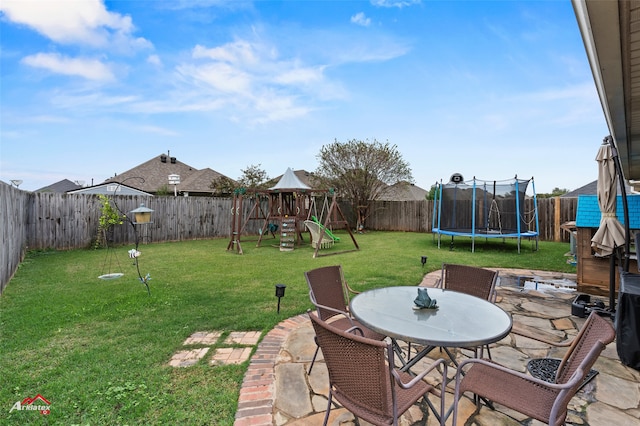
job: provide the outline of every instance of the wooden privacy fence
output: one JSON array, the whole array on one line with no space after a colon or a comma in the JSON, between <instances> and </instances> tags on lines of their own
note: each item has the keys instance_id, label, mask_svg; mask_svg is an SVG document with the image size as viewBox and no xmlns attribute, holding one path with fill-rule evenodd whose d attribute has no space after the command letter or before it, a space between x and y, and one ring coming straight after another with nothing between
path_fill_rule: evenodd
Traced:
<instances>
[{"instance_id":1,"label":"wooden privacy fence","mask_svg":"<svg viewBox=\"0 0 640 426\"><path fill-rule=\"evenodd\" d=\"M432 201L427 200L423 201L378 201L371 204L371 213L366 222L367 229L380 230L418 232L431 232L434 212ZM577 198L556 198L537 199L540 241L548 241L569 242L570 236L565 232L561 232L560 225L570 221L575 221L577 209ZM532 199L526 199L524 209L524 220L529 226L534 227L534 212Z\"/></svg>"},{"instance_id":2,"label":"wooden privacy fence","mask_svg":"<svg viewBox=\"0 0 640 426\"><path fill-rule=\"evenodd\" d=\"M24 255L27 238L27 220L29 199L26 192L17 189L0 181L0 241L2 245L0 252L0 294L15 272Z\"/></svg>"},{"instance_id":3,"label":"wooden privacy fence","mask_svg":"<svg viewBox=\"0 0 640 426\"><path fill-rule=\"evenodd\" d=\"M100 198L96 195L80 195L49 193L34 193L21 191L0 181L0 239L2 243L0 270L0 292L13 275L26 250L51 249L63 250L92 247L96 239L101 208ZM150 224L132 226L130 222L114 227L111 243L117 245L135 243L136 236L143 242L176 241L230 236L232 200L225 198L203 197L179 197L115 196L110 198L118 209L133 219L131 212L142 204L153 210ZM377 201L371 203L370 215L366 222L367 229L387 231L430 232L433 218L433 201L424 200L420 201ZM553 199L538 199L540 240L569 242L569 235L560 232L560 224L575 220L577 199ZM355 220L350 203L342 200L341 208L351 225L355 229ZM257 235L262 222L258 220L247 221L244 234ZM246 202L244 216L249 217L250 204ZM524 211L533 212L530 205Z\"/></svg>"},{"instance_id":4,"label":"wooden privacy fence","mask_svg":"<svg viewBox=\"0 0 640 426\"><path fill-rule=\"evenodd\" d=\"M129 213L143 204L154 211L151 215L151 223L132 226L131 221L124 221L123 225L114 226L110 236L111 243L117 245L135 242L136 234L143 242L158 241L177 241L229 236L231 200L226 198L196 197L110 196L114 206L133 221L134 215ZM60 249L89 248L95 242L101 210L101 204L98 196L86 195L73 195L46 193L35 193L32 200L27 228L27 244L30 249L40 249L49 248Z\"/></svg>"}]
</instances>

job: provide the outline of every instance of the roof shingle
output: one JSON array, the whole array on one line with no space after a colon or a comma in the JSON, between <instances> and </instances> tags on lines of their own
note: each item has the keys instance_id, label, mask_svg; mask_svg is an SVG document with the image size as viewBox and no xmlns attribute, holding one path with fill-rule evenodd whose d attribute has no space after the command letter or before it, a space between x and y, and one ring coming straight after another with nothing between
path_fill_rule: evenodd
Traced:
<instances>
[{"instance_id":1,"label":"roof shingle","mask_svg":"<svg viewBox=\"0 0 640 426\"><path fill-rule=\"evenodd\" d=\"M213 180L223 175L209 168L198 170L193 167L165 154L161 154L133 168L111 178L104 182L126 182L130 186L150 193L154 193L166 191L172 192L174 188L170 187L168 176L173 174L180 175L180 182L177 186L177 190L182 192L212 194L210 185Z\"/></svg>"}]
</instances>

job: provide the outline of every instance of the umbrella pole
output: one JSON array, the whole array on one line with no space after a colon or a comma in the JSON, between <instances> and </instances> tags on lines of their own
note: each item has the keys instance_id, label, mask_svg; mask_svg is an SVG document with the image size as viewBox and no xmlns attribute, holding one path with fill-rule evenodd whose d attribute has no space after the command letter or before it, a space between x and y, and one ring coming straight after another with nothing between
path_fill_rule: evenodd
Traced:
<instances>
[{"instance_id":1,"label":"umbrella pole","mask_svg":"<svg viewBox=\"0 0 640 426\"><path fill-rule=\"evenodd\" d=\"M616 301L615 300L615 290L616 276L615 272L616 268L616 253L619 248L615 248L613 252L610 256L610 266L609 289L609 313L614 314L616 310L615 305Z\"/></svg>"},{"instance_id":2,"label":"umbrella pole","mask_svg":"<svg viewBox=\"0 0 640 426\"><path fill-rule=\"evenodd\" d=\"M618 181L620 186L623 208L624 220L625 238L623 269L625 272L629 272L630 246L630 235L629 216L627 199L624 175L622 169L619 158L617 148L612 137L608 136L609 142L612 149L615 168L618 176Z\"/></svg>"},{"instance_id":3,"label":"umbrella pole","mask_svg":"<svg viewBox=\"0 0 640 426\"><path fill-rule=\"evenodd\" d=\"M626 194L625 180L616 145L612 136L605 137L605 139L611 147L613 156L614 164L620 187L621 198L622 198L625 235L625 244L623 254L623 259L621 258L622 267L624 272L628 272L629 268L630 250L630 236L629 219L628 206ZM615 288L616 278L615 273L616 257L619 253L619 247L615 247L611 255L610 264L610 277L609 300L609 310L613 316L616 312L615 303Z\"/></svg>"}]
</instances>

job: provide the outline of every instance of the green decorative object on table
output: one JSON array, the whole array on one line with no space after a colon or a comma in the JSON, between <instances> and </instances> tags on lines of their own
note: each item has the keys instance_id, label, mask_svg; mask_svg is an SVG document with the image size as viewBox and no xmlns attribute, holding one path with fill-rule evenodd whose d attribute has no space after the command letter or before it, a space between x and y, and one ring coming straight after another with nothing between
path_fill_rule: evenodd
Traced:
<instances>
[{"instance_id":1,"label":"green decorative object on table","mask_svg":"<svg viewBox=\"0 0 640 426\"><path fill-rule=\"evenodd\" d=\"M418 288L418 295L414 301L415 306L412 308L417 309L436 309L438 308L436 299L431 299L428 293L426 288Z\"/></svg>"}]
</instances>

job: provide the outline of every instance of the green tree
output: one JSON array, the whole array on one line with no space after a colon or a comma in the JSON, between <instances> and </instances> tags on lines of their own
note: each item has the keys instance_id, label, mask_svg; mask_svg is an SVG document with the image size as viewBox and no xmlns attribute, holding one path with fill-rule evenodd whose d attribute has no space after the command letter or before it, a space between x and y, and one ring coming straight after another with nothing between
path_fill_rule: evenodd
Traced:
<instances>
[{"instance_id":1,"label":"green tree","mask_svg":"<svg viewBox=\"0 0 640 426\"><path fill-rule=\"evenodd\" d=\"M269 178L267 172L260 168L260 164L256 165L250 165L245 169L241 170L243 175L238 178L238 186L249 189L264 189Z\"/></svg>"},{"instance_id":2,"label":"green tree","mask_svg":"<svg viewBox=\"0 0 640 426\"><path fill-rule=\"evenodd\" d=\"M382 143L374 139L373 142L354 139L344 143L337 141L322 147L318 155L319 165L315 173L317 179L321 186L334 189L342 196L351 200L357 216L358 229L362 229L369 214L370 202L378 199L386 187L402 181L413 182L413 178L408 163L404 161L396 146L387 142Z\"/></svg>"},{"instance_id":3,"label":"green tree","mask_svg":"<svg viewBox=\"0 0 640 426\"><path fill-rule=\"evenodd\" d=\"M563 195L569 192L569 190L565 188L560 189L562 188L555 187L552 191L553 192L549 193L537 194L536 196L540 198L552 198L554 197Z\"/></svg>"},{"instance_id":4,"label":"green tree","mask_svg":"<svg viewBox=\"0 0 640 426\"><path fill-rule=\"evenodd\" d=\"M426 195L426 199L429 200L434 200L438 199L439 195L439 193L437 185L432 185L430 189L428 194Z\"/></svg>"},{"instance_id":5,"label":"green tree","mask_svg":"<svg viewBox=\"0 0 640 426\"><path fill-rule=\"evenodd\" d=\"M170 192L167 184L164 184L156 190L156 196L164 196L173 195L173 192Z\"/></svg>"},{"instance_id":6,"label":"green tree","mask_svg":"<svg viewBox=\"0 0 640 426\"><path fill-rule=\"evenodd\" d=\"M228 196L232 194L237 185L233 180L225 176L221 175L214 179L209 186L210 189L212 189L213 195L222 196Z\"/></svg>"},{"instance_id":7,"label":"green tree","mask_svg":"<svg viewBox=\"0 0 640 426\"><path fill-rule=\"evenodd\" d=\"M107 245L108 239L107 232L114 226L123 224L126 217L125 215L120 213L112 204L110 199L106 195L100 194L98 196L101 208L101 216L99 217L97 238L96 239L95 248L99 248Z\"/></svg>"}]
</instances>

